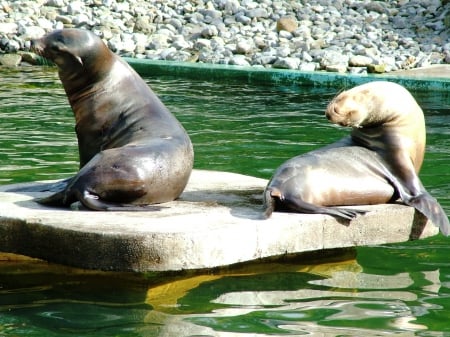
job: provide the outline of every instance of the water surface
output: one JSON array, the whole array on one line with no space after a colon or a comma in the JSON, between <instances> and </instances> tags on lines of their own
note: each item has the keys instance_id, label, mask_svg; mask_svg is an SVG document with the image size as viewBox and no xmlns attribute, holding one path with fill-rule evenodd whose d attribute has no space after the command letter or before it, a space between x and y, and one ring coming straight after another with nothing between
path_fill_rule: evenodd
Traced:
<instances>
[{"instance_id":1,"label":"water surface","mask_svg":"<svg viewBox=\"0 0 450 337\"><path fill-rule=\"evenodd\" d=\"M450 264L449 239L439 235L425 240L385 246L357 248L355 258L340 256L333 262L290 261L248 266L223 273L174 276L114 274L88 272L49 264L39 261L9 261L4 255L0 263L0 336L303 336L377 336L393 334L404 336L450 336ZM347 134L348 130L330 125L323 114L326 105L338 90L330 88L276 87L270 85L252 86L236 82L217 83L171 78L147 78L153 89L187 129L195 146L195 168L236 172L269 179L276 167L288 158L332 142ZM0 85L0 184L62 178L74 175L79 165L73 118L67 99L53 69L20 68L11 70L3 69ZM439 92L424 93L414 92L426 115L428 144L421 176L424 185L441 203L446 211L450 212L450 155L450 94Z\"/></svg>"}]
</instances>

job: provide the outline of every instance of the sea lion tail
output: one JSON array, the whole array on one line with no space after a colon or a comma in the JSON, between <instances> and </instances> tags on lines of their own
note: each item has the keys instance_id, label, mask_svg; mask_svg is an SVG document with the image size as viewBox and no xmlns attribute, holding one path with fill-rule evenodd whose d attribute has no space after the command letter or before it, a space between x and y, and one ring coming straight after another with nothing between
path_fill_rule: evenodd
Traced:
<instances>
[{"instance_id":1,"label":"sea lion tail","mask_svg":"<svg viewBox=\"0 0 450 337\"><path fill-rule=\"evenodd\" d=\"M425 216L435 225L439 227L442 234L446 236L450 236L450 224L447 216L443 209L436 199L427 192L423 192L419 196L411 198L404 203L415 208Z\"/></svg>"},{"instance_id":2,"label":"sea lion tail","mask_svg":"<svg viewBox=\"0 0 450 337\"><path fill-rule=\"evenodd\" d=\"M276 201L274 197L272 195L272 190L270 189L266 189L263 194L263 208L262 219L266 219L270 218L272 214L275 210L276 205Z\"/></svg>"}]
</instances>

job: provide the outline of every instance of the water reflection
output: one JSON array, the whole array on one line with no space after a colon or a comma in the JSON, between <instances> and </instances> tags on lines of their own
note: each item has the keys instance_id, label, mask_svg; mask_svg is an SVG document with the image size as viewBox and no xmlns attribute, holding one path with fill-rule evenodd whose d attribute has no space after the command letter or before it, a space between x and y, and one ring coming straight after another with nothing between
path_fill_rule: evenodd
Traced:
<instances>
[{"instance_id":1,"label":"water reflection","mask_svg":"<svg viewBox=\"0 0 450 337\"><path fill-rule=\"evenodd\" d=\"M337 255L337 262L304 264L293 261L245 265L214 273L172 276L157 274L142 275L94 272L53 265L36 260L28 259L10 262L3 255L0 264L1 285L0 294L0 334L27 336L43 335L50 336L82 335L87 336L109 336L113 335L170 337L197 336L299 336L303 335L318 336L378 336L388 334L413 337L423 331L437 331L420 318L443 309L441 295L440 273L438 269L420 272L379 275L366 273L357 260Z\"/></svg>"},{"instance_id":2,"label":"water reflection","mask_svg":"<svg viewBox=\"0 0 450 337\"><path fill-rule=\"evenodd\" d=\"M416 331L426 331L429 327L416 323L416 315L422 315L424 310L417 307L418 296L413 292L408 290L414 283L413 279L407 274L384 276L366 274L359 271L357 264L353 263L330 265L320 265L312 274L304 274L300 267L296 275L286 274L281 270L277 270L277 277L290 278L290 285L297 283L297 290L281 290L283 286L279 285L278 290L256 291L236 290L231 292L219 293L210 302L218 305L208 313L202 314L166 315L153 312L146 317L146 322L165 321L164 328L159 336L230 336L234 333L241 333L246 336L285 335L334 336L338 335L359 336L376 336L393 333L405 336L414 336ZM262 282L267 285L274 276L270 273L256 276L243 276L222 282L232 283L234 288L244 287L247 282ZM427 290L436 297L439 290L439 271L435 270L421 276L432 284ZM214 287L221 288L220 281L211 280L197 286L210 289ZM324 272L330 275L323 279ZM252 334L255 330L262 334ZM349 269L343 271L344 265ZM318 278L317 271L322 277ZM178 309L183 313L183 308Z\"/></svg>"}]
</instances>

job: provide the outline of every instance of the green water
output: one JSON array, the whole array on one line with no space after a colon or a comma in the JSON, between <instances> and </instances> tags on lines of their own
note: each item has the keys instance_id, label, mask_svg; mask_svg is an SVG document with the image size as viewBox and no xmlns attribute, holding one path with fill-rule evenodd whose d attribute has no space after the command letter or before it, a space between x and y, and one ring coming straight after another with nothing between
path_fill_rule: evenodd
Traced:
<instances>
[{"instance_id":1,"label":"green water","mask_svg":"<svg viewBox=\"0 0 450 337\"><path fill-rule=\"evenodd\" d=\"M220 336L377 336L395 334L402 336L450 336L450 239L439 235L429 239L395 245L358 248L354 259L342 256L332 263L309 263L294 261L248 266L223 273L175 276L113 274L82 271L37 261L10 260L0 257L0 336ZM288 158L337 140L349 131L328 124L323 114L324 108L337 89L320 89L262 86L257 87L235 82L216 83L170 78L148 78L149 84L188 130L195 147L195 168L230 171L268 178L276 167ZM69 177L77 171L78 163L76 139L73 130L73 118L64 93L54 71L31 68L21 68L16 70L3 69L0 81L0 184ZM421 93L414 95L425 110L428 136L427 152L421 175L424 184L449 213L450 209L450 130L450 93L437 92Z\"/></svg>"}]
</instances>

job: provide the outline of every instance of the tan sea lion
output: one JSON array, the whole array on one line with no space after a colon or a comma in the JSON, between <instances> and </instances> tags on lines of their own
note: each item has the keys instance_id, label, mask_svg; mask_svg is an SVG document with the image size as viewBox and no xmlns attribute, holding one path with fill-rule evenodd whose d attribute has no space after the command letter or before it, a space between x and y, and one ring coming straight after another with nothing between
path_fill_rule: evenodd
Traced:
<instances>
[{"instance_id":1,"label":"tan sea lion","mask_svg":"<svg viewBox=\"0 0 450 337\"><path fill-rule=\"evenodd\" d=\"M193 166L193 148L189 137L185 130L138 74L122 59L110 51L102 40L92 32L78 29L64 29L52 32L40 39L32 41L32 49L38 54L52 61L57 65L60 78L75 116L80 160L80 169L77 175L60 185L55 185L58 191L52 195L37 202L47 205L67 206L78 200L86 207L95 210L127 210L137 206L167 202L176 199L185 188Z\"/></svg>"},{"instance_id":2,"label":"tan sea lion","mask_svg":"<svg viewBox=\"0 0 450 337\"><path fill-rule=\"evenodd\" d=\"M437 225L446 236L450 233L450 226L448 218L439 203L426 191L417 175L423 162L426 139L425 123L422 110L410 93L400 85L384 81L378 81L357 86L338 95L331 101L326 110L326 115L329 120L339 125L352 127L351 135L325 147L290 159L278 168L269 182L264 193L265 217L269 216L274 210L283 208L308 213L322 213L350 220L362 211L335 206L343 206L388 203L400 198L403 203L414 207Z\"/></svg>"}]
</instances>

